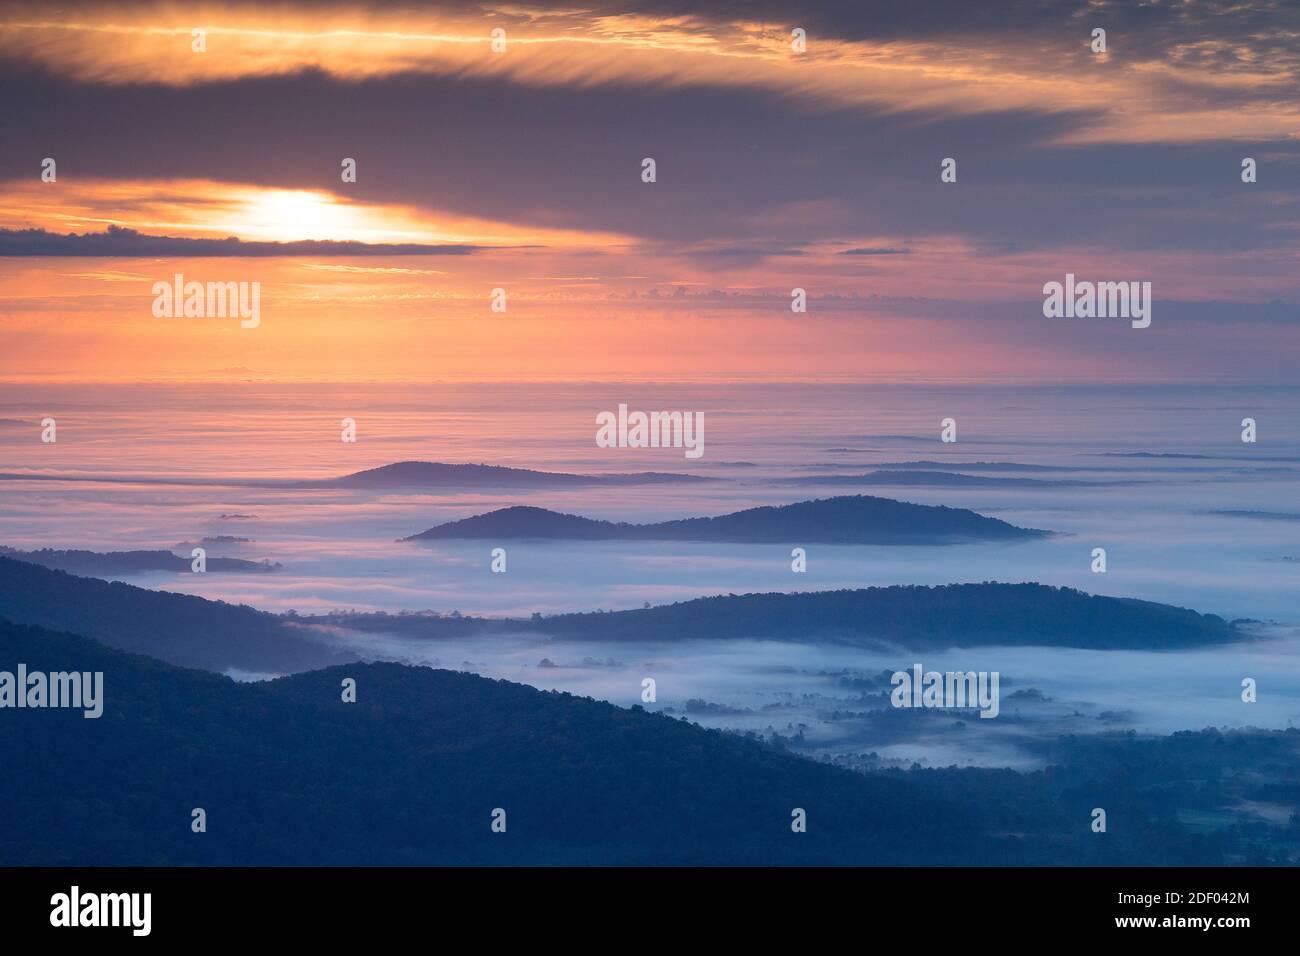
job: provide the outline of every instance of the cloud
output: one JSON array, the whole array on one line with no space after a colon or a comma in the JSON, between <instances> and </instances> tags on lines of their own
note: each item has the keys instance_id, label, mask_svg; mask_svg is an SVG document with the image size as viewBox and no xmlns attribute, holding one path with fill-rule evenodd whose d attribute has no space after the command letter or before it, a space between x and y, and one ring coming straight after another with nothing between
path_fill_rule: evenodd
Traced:
<instances>
[{"instance_id":1,"label":"cloud","mask_svg":"<svg viewBox=\"0 0 1300 956\"><path fill-rule=\"evenodd\" d=\"M10 3L0 8L0 79L7 119L0 182L0 308L10 318L0 352L20 374L167 353L167 376L253 362L259 374L304 378L317 360L290 332L360 377L401 365L410 374L586 374L595 367L652 377L728 372L850 375L1001 375L1285 378L1300 345L1295 329L1300 243L1300 5L1251 0L1120 4L1067 0L852 5L826 0L593 0L585 5L300 3L123 4L88 1L61 9ZM250 360L247 336L227 342L206 326L155 324L131 290L148 265L111 258L250 256L278 314ZM1070 272L1084 278L1152 281L1157 313L1151 335L1122 335L1119 327L1043 320L1040 289ZM482 322L489 290L509 286L512 341ZM793 55L788 32L796 23L808 30L808 53ZM1093 26L1109 31L1105 59L1087 50ZM792 319L790 289L807 290L809 315ZM497 24L508 30L508 51L492 54L487 38ZM193 24L207 24L207 52L189 52ZM941 158L958 159L958 182L940 183ZM41 157L58 158L58 182L41 182ZM1259 182L1240 181L1244 156L1258 160ZM656 158L658 181L640 181L642 158ZM358 179L341 182L341 158L356 158ZM43 255L103 258L75 266ZM807 358L787 356L795 333Z\"/></svg>"},{"instance_id":2,"label":"cloud","mask_svg":"<svg viewBox=\"0 0 1300 956\"><path fill-rule=\"evenodd\" d=\"M749 5L725 1L687 5L671 2L612 2L555 10L529 5L431 5L390 9L368 4L214 4L194 9L155 5L92 4L60 19L38 5L13 5L0 20L0 57L87 84L196 87L316 71L351 85L395 76L494 79L529 87L644 89L728 88L764 91L801 100L815 109L846 108L968 116L1012 110L1094 112L1097 120L1069 131L1075 141L1191 141L1232 138L1285 140L1300 129L1300 7L1274 0L1141 5L1093 4L1078 0L1016 0L991 12L961 0L912 5L896 10L817 3L796 8L771 0ZM794 55L789 44L792 17L810 31L807 52ZM1090 30L1099 25L1110 31L1108 52L1100 57L1089 51ZM200 21L207 32L204 52L191 52L192 32ZM506 50L492 50L490 30L506 30Z\"/></svg>"},{"instance_id":3,"label":"cloud","mask_svg":"<svg viewBox=\"0 0 1300 956\"><path fill-rule=\"evenodd\" d=\"M305 268L321 271L368 275L379 275L383 276L394 275L401 276L434 275L442 276L448 274L440 270L414 269L393 266L387 267L370 267L331 263L306 263Z\"/></svg>"},{"instance_id":4,"label":"cloud","mask_svg":"<svg viewBox=\"0 0 1300 956\"><path fill-rule=\"evenodd\" d=\"M102 257L251 257L287 256L390 256L467 255L495 248L462 244L428 245L308 240L287 242L245 241L232 237L221 239L189 238L145 234L132 229L109 225L103 233L57 234L41 229L0 229L0 257L47 257L51 256Z\"/></svg>"},{"instance_id":5,"label":"cloud","mask_svg":"<svg viewBox=\"0 0 1300 956\"><path fill-rule=\"evenodd\" d=\"M1194 150L1165 143L1053 146L1055 140L1096 124L1098 111L1010 111L977 117L814 109L770 91L713 88L698 90L520 87L499 79L392 76L347 85L316 73L190 88L94 87L0 70L12 119L0 157L0 225L81 232L109 222L176 236L178 215L228 225L218 234L253 239L329 238L381 242L558 245L560 229L587 245L643 240L673 246L790 249L798 242L838 241L847 248L916 248L915 260L950 237L990 255L1063 246L1256 254L1264 260L1300 244L1293 185L1300 170L1300 140L1270 144L1211 143ZM87 220L32 219L29 211L72 198L89 175L103 182L165 183L179 175L188 183L237 180L246 186L331 194L340 213L357 207L383 226L397 209L410 212L410 232L427 221L430 235L295 235L246 232L244 210L154 199L146 213L132 212L132 195L82 202ZM345 186L337 181L340 155L359 159L359 181ZM1260 182L1247 186L1239 182L1242 155L1260 160ZM58 184L38 182L41 156L59 158ZM939 184L939 160L958 158L959 182ZM658 183L640 182L640 162L646 156L657 158ZM748 257L714 255L719 269L744 264ZM294 225L294 217L273 217L268 228ZM160 144L157 122L165 115L168 133ZM220 193L196 187L195 196L220 199ZM890 257L860 258L858 264L883 263Z\"/></svg>"}]
</instances>

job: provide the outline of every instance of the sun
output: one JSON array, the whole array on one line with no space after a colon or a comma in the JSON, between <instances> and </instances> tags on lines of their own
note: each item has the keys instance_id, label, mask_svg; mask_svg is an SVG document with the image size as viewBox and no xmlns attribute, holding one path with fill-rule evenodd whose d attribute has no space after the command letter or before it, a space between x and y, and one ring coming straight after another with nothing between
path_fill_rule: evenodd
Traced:
<instances>
[{"instance_id":1,"label":"sun","mask_svg":"<svg viewBox=\"0 0 1300 956\"><path fill-rule=\"evenodd\" d=\"M244 239L274 241L358 239L374 231L375 224L365 222L365 216L326 192L307 190L261 189L239 199L232 211L232 230Z\"/></svg>"}]
</instances>

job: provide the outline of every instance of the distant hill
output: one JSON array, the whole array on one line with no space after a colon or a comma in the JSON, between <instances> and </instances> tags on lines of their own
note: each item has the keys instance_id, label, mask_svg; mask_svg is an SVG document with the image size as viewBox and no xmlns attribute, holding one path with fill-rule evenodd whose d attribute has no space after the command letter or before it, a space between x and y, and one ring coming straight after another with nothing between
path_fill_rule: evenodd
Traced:
<instances>
[{"instance_id":1,"label":"distant hill","mask_svg":"<svg viewBox=\"0 0 1300 956\"><path fill-rule=\"evenodd\" d=\"M11 558L0 556L0 616L13 622L81 633L113 647L151 655L175 664L221 671L231 668L256 672L280 673L337 663L341 656L312 640L290 620L245 606L74 575Z\"/></svg>"},{"instance_id":2,"label":"distant hill","mask_svg":"<svg viewBox=\"0 0 1300 956\"><path fill-rule=\"evenodd\" d=\"M961 462L922 459L896 462L882 462L869 467L880 469L903 470L937 470L950 472L954 469L965 471L1028 472L1046 472L1075 469L1046 465L999 461L987 461ZM839 465L836 467L857 467L855 466Z\"/></svg>"},{"instance_id":3,"label":"distant hill","mask_svg":"<svg viewBox=\"0 0 1300 956\"><path fill-rule=\"evenodd\" d=\"M644 609L563 614L520 619L460 617L413 614L335 614L307 620L366 631L435 638L483 633L529 632L577 640L628 641L755 638L807 643L837 642L875 648L898 647L909 651L996 645L1056 646L1105 649L1162 649L1211 645L1245 639L1244 633L1216 615L1141 600L1090 595L1080 591L1031 583L988 583L936 586L898 586L818 592L750 594L709 597Z\"/></svg>"},{"instance_id":4,"label":"distant hill","mask_svg":"<svg viewBox=\"0 0 1300 956\"><path fill-rule=\"evenodd\" d=\"M525 488L550 489L588 486L709 482L719 479L685 474L647 472L624 474L590 475L543 471L479 464L455 464L420 461L404 461L358 472L334 479L303 483L314 486L333 486L372 489L405 488Z\"/></svg>"},{"instance_id":5,"label":"distant hill","mask_svg":"<svg viewBox=\"0 0 1300 956\"><path fill-rule=\"evenodd\" d=\"M108 574L125 574L157 570L191 573L192 559L164 550L140 550L109 552L45 549L26 551L0 546L0 555L41 565L48 568L93 576ZM206 572L237 572L266 573L282 568L279 563L212 556L206 558Z\"/></svg>"},{"instance_id":6,"label":"distant hill","mask_svg":"<svg viewBox=\"0 0 1300 956\"><path fill-rule=\"evenodd\" d=\"M1239 510L1222 509L1207 511L1203 513L1217 516L1288 522L1300 521L1300 513L1290 512L1276 512L1256 510Z\"/></svg>"},{"instance_id":7,"label":"distant hill","mask_svg":"<svg viewBox=\"0 0 1300 956\"><path fill-rule=\"evenodd\" d=\"M525 506L510 507L437 526L403 540L483 539L664 540L752 543L915 544L943 544L980 540L1017 540L1045 536L1047 532L1021 528L965 509L916 504L869 496L843 496L779 506L756 507L716 517L703 517L644 524L615 523Z\"/></svg>"},{"instance_id":8,"label":"distant hill","mask_svg":"<svg viewBox=\"0 0 1300 956\"><path fill-rule=\"evenodd\" d=\"M1076 590L1042 585L983 583L933 587L909 586L803 593L776 593L704 598L654 608L607 613L553 615L544 619L544 632L558 636L599 635L603 640L671 635L673 639L735 637L797 639L802 633L854 643L899 645L911 650L990 645L1062 646L1105 649L1160 649L1222 643L1241 638L1236 629L1220 617L1147 601L1091 595Z\"/></svg>"},{"instance_id":9,"label":"distant hill","mask_svg":"<svg viewBox=\"0 0 1300 956\"><path fill-rule=\"evenodd\" d=\"M479 464L457 464L421 461L402 461L333 478L300 480L177 476L58 474L0 472L0 481L84 482L97 483L201 486L210 485L261 488L330 488L435 490L510 489L551 489L607 486L717 482L725 479L681 473L649 472L598 474L581 474L545 471Z\"/></svg>"},{"instance_id":10,"label":"distant hill","mask_svg":"<svg viewBox=\"0 0 1300 956\"><path fill-rule=\"evenodd\" d=\"M839 486L858 485L940 487L1035 488L1096 487L1118 484L1129 484L1134 482L1090 481L1071 479L1043 479L1012 477L994 477L982 475L969 475L947 471L894 469L886 467L882 470L857 475L816 475L796 477L782 480L781 484L806 486L825 485Z\"/></svg>"},{"instance_id":11,"label":"distant hill","mask_svg":"<svg viewBox=\"0 0 1300 956\"><path fill-rule=\"evenodd\" d=\"M270 614L253 608L77 576L0 556L0 616L18 623L80 632L113 647L154 656L172 663L218 671L286 673L357 658L359 653L339 651L323 641L319 626L427 637L529 632L582 640L666 640L763 638L810 643L832 642L913 649L1007 645L1061 646L1109 649L1155 649L1200 646L1245 639L1249 635L1215 615L1140 600L1104 597L1038 584L969 584L934 587L908 586L784 594L779 593L720 596L637 610L535 616L529 619L342 613L309 617Z\"/></svg>"}]
</instances>

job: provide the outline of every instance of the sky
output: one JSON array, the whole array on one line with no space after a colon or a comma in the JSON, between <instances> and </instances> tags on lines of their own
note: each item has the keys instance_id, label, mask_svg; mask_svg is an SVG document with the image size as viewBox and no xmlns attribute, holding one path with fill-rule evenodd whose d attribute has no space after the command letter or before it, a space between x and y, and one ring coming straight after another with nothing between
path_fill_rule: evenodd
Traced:
<instances>
[{"instance_id":1,"label":"sky","mask_svg":"<svg viewBox=\"0 0 1300 956\"><path fill-rule=\"evenodd\" d=\"M923 3L595 2L576 4L0 3L0 125L0 380L15 382L731 381L1292 383L1300 345L1300 6L1292 2L927 2ZM1152 283L1152 325L1136 330L1123 318L1045 318L1043 285L1069 275L1081 280ZM155 282L258 282L261 318L254 329L227 318L155 316ZM791 311L793 289L806 290L807 312ZM956 159L956 182L941 181L944 159ZM1255 160L1256 182L1242 182L1242 159ZM1093 30L1106 30L1106 52L1094 52ZM505 290L505 312L492 311L495 289ZM356 160L355 182L340 175L347 158Z\"/></svg>"}]
</instances>

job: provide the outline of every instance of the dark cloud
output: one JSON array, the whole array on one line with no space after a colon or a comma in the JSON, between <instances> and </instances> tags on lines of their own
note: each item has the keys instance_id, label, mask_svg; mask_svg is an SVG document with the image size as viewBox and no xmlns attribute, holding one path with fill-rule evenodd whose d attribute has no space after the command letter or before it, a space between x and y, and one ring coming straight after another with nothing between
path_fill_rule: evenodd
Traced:
<instances>
[{"instance_id":1,"label":"dark cloud","mask_svg":"<svg viewBox=\"0 0 1300 956\"><path fill-rule=\"evenodd\" d=\"M39 229L12 230L0 228L0 257L46 256L111 257L247 257L298 256L326 257L455 255L466 255L494 247L468 245L370 244L352 241L328 241L306 240L288 242L246 241L237 238L213 239L148 235L135 230L110 225L104 233L58 234Z\"/></svg>"},{"instance_id":2,"label":"dark cloud","mask_svg":"<svg viewBox=\"0 0 1300 956\"><path fill-rule=\"evenodd\" d=\"M848 257L907 253L891 243L957 236L979 252L993 255L1067 247L1153 252L1271 252L1300 242L1293 206L1300 184L1300 141L1055 145L1062 137L1098 127L1114 104L1098 102L1094 109L1021 109L961 116L938 108L890 110L807 102L782 90L699 86L683 90L613 80L599 85L539 86L488 78L402 75L350 82L316 72L190 86L82 84L11 63L0 67L6 114L5 149L0 151L0 179L35 181L43 156L58 159L60 183L89 178L158 180L175 177L331 190L361 201L401 204L529 226L622 233L659 249L677 246L724 268L778 255L797 255L800 244L840 240L890 243L844 251ZM778 0L625 1L582 5L592 17L622 13L770 22L774 31L798 23L818 37L939 40L1000 54L1038 48L1044 71L1075 74L1090 25L1105 25L1122 62L1166 57L1209 72L1235 69L1250 50L1269 52L1271 65L1299 58L1300 2L1230 2L1094 5L1084 0L1010 0L997 4L942 0L920 4L785 3ZM1195 80L1153 75L1152 84L1182 86L1204 109L1245 108L1259 97L1295 98L1296 90L1194 88ZM1242 155L1260 158L1260 182L1245 188L1238 178ZM959 184L939 183L939 160L950 155L959 161ZM339 184L339 159L358 159L358 183ZM640 161L657 158L658 183L640 183ZM473 5L406 4L404 9L465 11ZM523 16L481 4L484 18ZM364 12L366 4L337 7Z\"/></svg>"},{"instance_id":3,"label":"dark cloud","mask_svg":"<svg viewBox=\"0 0 1300 956\"><path fill-rule=\"evenodd\" d=\"M133 179L199 178L335 191L360 201L402 203L469 216L541 227L609 231L667 243L748 242L786 250L792 243L860 236L958 235L990 253L1079 245L1140 250L1265 250L1300 239L1300 230L1285 203L1245 202L1300 189L1300 143L1104 144L1060 148L1049 141L1098 122L1099 113L1011 111L959 117L919 112L887 113L858 107L814 110L776 92L746 89L528 88L500 80L401 76L350 84L315 73L182 88L147 86L99 87L12 73L1 76L11 121L0 157L0 179L36 179L44 155L58 159L60 183L84 178ZM1238 176L1241 155L1261 155L1260 181L1245 195ZM949 155L959 159L959 185L939 183L939 160ZM339 159L358 159L358 183L339 185ZM784 210L815 205L820 209L791 232ZM648 155L657 159L658 183L640 182L640 161Z\"/></svg>"},{"instance_id":4,"label":"dark cloud","mask_svg":"<svg viewBox=\"0 0 1300 956\"><path fill-rule=\"evenodd\" d=\"M1099 3L1094 0L999 0L995 4L968 0L928 0L922 3L889 2L851 3L838 0L619 0L581 4L582 8L602 16L632 13L649 16L696 17L706 21L763 22L782 32L798 25L806 29L813 44L819 36L841 40L949 40L958 36L972 36L992 48L1023 40L1026 35L1063 37L1100 26L1125 43L1127 56L1143 59L1162 59L1175 47L1199 41L1228 41L1297 56L1294 37L1300 29L1300 5L1291 0L1197 0L1193 2L1125 2ZM574 7L561 1L548 6L558 9ZM1222 51L1217 55L1221 61L1232 57Z\"/></svg>"},{"instance_id":5,"label":"dark cloud","mask_svg":"<svg viewBox=\"0 0 1300 956\"><path fill-rule=\"evenodd\" d=\"M843 40L942 40L963 35L998 40L1032 33L1041 35L1097 25L1131 37L1137 55L1162 58L1172 46L1195 40L1250 40L1288 49L1288 34L1300 29L1300 6L1292 0L1195 0L1191 2L1098 2L1094 0L999 0L994 4L969 0L926 0L922 3L884 1L851 3L840 0L589 0L578 5L567 0L527 0L506 5L489 0L425 0L421 2L314 0L293 4L300 9L353 13L363 18L370 12L419 16L453 15L462 20L479 15L485 22L522 24L572 16L578 9L591 18L633 15L655 18L691 18L703 23L754 22L770 24L774 32L804 26L813 42L819 36ZM78 0L76 11L83 14L122 8L122 0ZM226 0L225 7L261 12L266 5L256 0Z\"/></svg>"}]
</instances>

